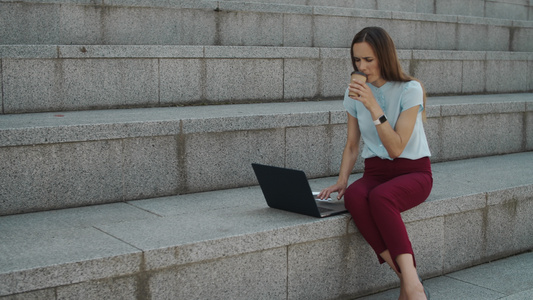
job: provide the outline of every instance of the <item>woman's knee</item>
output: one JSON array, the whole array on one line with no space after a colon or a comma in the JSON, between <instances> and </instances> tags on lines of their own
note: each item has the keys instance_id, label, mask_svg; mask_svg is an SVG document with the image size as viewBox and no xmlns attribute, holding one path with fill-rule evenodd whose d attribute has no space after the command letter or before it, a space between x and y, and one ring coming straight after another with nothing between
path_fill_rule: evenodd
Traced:
<instances>
[{"instance_id":1,"label":"woman's knee","mask_svg":"<svg viewBox=\"0 0 533 300\"><path fill-rule=\"evenodd\" d=\"M369 205L372 211L373 210L378 211L382 210L387 207L396 207L395 202L392 195L388 191L381 189L378 188L371 191L368 198L369 198Z\"/></svg>"},{"instance_id":2,"label":"woman's knee","mask_svg":"<svg viewBox=\"0 0 533 300\"><path fill-rule=\"evenodd\" d=\"M362 210L362 208L367 206L367 193L365 189L361 188L361 186L355 184L351 184L346 190L344 195L344 199L345 207L350 211L355 211Z\"/></svg>"}]
</instances>

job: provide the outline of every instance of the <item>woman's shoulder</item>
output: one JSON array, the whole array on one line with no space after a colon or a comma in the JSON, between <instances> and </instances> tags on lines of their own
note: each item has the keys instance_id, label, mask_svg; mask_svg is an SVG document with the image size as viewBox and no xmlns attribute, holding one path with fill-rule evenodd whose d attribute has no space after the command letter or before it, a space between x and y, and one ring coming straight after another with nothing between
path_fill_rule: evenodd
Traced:
<instances>
[{"instance_id":1,"label":"woman's shoulder","mask_svg":"<svg viewBox=\"0 0 533 300\"><path fill-rule=\"evenodd\" d=\"M417 89L422 90L422 86L420 82L416 80L409 80L411 81L402 82L400 83L403 90L412 89Z\"/></svg>"},{"instance_id":2,"label":"woman's shoulder","mask_svg":"<svg viewBox=\"0 0 533 300\"><path fill-rule=\"evenodd\" d=\"M401 93L405 92L409 90L418 90L422 91L422 85L416 80L412 80L408 81L396 81L390 82L391 84L390 85L391 89L395 91L396 92L401 92Z\"/></svg>"},{"instance_id":3,"label":"woman's shoulder","mask_svg":"<svg viewBox=\"0 0 533 300\"><path fill-rule=\"evenodd\" d=\"M405 108L409 108L415 105L422 105L424 96L424 92L423 91L422 86L419 81L414 80L410 80L412 81L408 81L402 82L400 81L392 82L390 92L396 96L399 100L401 107Z\"/></svg>"},{"instance_id":4,"label":"woman's shoulder","mask_svg":"<svg viewBox=\"0 0 533 300\"><path fill-rule=\"evenodd\" d=\"M416 80L410 80L412 81L401 82L398 88L398 92L402 95L405 96L409 95L410 97L413 96L418 96L423 97L423 90L422 86L420 82Z\"/></svg>"}]
</instances>

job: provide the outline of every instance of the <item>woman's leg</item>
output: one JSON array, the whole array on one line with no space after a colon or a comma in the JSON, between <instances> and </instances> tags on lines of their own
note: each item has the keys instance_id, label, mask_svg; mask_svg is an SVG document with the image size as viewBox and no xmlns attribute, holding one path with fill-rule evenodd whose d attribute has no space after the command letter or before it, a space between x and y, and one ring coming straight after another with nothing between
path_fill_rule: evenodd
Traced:
<instances>
[{"instance_id":1,"label":"woman's leg","mask_svg":"<svg viewBox=\"0 0 533 300\"><path fill-rule=\"evenodd\" d=\"M370 193L370 206L371 212L383 239L387 246L387 250L379 254L391 267L396 273L400 280L400 295L399 300L412 299L425 299L424 290L417 273L413 250L404 224L400 213L422 203L427 197L431 189L432 183L431 175L424 173L414 173L400 176L377 187Z\"/></svg>"},{"instance_id":2,"label":"woman's leg","mask_svg":"<svg viewBox=\"0 0 533 300\"><path fill-rule=\"evenodd\" d=\"M396 274L397 276L400 280L400 295L398 299L399 300L407 300L407 296L403 287L403 283L402 274L398 272L391 256L389 250L386 250L380 254L382 258Z\"/></svg>"},{"instance_id":3,"label":"woman's leg","mask_svg":"<svg viewBox=\"0 0 533 300\"><path fill-rule=\"evenodd\" d=\"M380 185L376 182L367 178L362 178L350 185L344 196L345 206L351 214L353 219L361 234L373 249L377 255L380 262L386 262L397 275L401 284L399 300L407 300L406 296L404 292L401 274L399 273L391 256L389 250L386 250L386 246L376 225L372 218L369 205L368 204L368 194L374 186Z\"/></svg>"},{"instance_id":4,"label":"woman's leg","mask_svg":"<svg viewBox=\"0 0 533 300\"><path fill-rule=\"evenodd\" d=\"M398 276L401 280L401 274L397 269L391 256L389 250L385 250L384 252L380 253L381 258L386 262L389 266Z\"/></svg>"},{"instance_id":5,"label":"woman's leg","mask_svg":"<svg viewBox=\"0 0 533 300\"><path fill-rule=\"evenodd\" d=\"M378 255L387 249L386 245L376 224L371 213L369 204L368 196L371 190L381 183L368 176L364 176L349 186L346 191L344 197L345 206L350 213L355 224L359 231L371 247L372 247L381 263L386 262Z\"/></svg>"},{"instance_id":6,"label":"woman's leg","mask_svg":"<svg viewBox=\"0 0 533 300\"><path fill-rule=\"evenodd\" d=\"M378 256L381 263L387 262L400 279L401 284L400 293L400 299L425 299L424 291L417 274L413 251L400 213L422 203L429 195L433 183L429 159L414 161L403 160L392 164L386 161L372 161L373 170L389 170L393 168L397 171L411 169L409 174L401 175L383 183L386 179L381 176L382 172L368 172L377 176L365 176L349 187L345 195L345 203L362 235L372 247ZM420 287L423 295L420 297ZM367 173L365 160L365 174Z\"/></svg>"},{"instance_id":7,"label":"woman's leg","mask_svg":"<svg viewBox=\"0 0 533 300\"><path fill-rule=\"evenodd\" d=\"M413 250L405 226L401 217L401 212L416 206L425 201L431 191L432 181L431 175L424 173L412 173L397 177L378 186L371 191L368 202L373 219L386 246L385 250L389 250L396 269L399 273L404 273L396 259L398 255L408 253L413 257L413 266L416 267Z\"/></svg>"},{"instance_id":8,"label":"woman's leg","mask_svg":"<svg viewBox=\"0 0 533 300\"><path fill-rule=\"evenodd\" d=\"M396 260L402 271L400 280L401 284L400 291L400 299L411 299L415 300L420 299L422 300L427 299L424 290L423 286L419 279L416 268L414 264L414 257L410 254L401 254L397 256Z\"/></svg>"}]
</instances>

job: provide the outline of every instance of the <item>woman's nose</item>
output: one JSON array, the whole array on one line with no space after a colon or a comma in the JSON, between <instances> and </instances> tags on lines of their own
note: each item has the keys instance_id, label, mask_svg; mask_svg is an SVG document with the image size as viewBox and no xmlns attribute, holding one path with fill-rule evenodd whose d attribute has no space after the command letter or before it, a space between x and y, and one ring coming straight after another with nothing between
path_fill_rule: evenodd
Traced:
<instances>
[{"instance_id":1,"label":"woman's nose","mask_svg":"<svg viewBox=\"0 0 533 300\"><path fill-rule=\"evenodd\" d=\"M366 68L366 64L362 62L360 62L358 67L359 71L364 72L364 71Z\"/></svg>"}]
</instances>

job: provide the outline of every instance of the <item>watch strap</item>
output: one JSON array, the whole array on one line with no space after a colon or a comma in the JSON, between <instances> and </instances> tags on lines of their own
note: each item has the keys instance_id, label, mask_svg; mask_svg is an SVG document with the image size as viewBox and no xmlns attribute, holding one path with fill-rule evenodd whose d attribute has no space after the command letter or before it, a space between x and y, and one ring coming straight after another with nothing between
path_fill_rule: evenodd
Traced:
<instances>
[{"instance_id":1,"label":"watch strap","mask_svg":"<svg viewBox=\"0 0 533 300\"><path fill-rule=\"evenodd\" d=\"M382 115L377 119L372 122L376 125L378 125L382 124L387 121L387 117L384 115Z\"/></svg>"}]
</instances>

